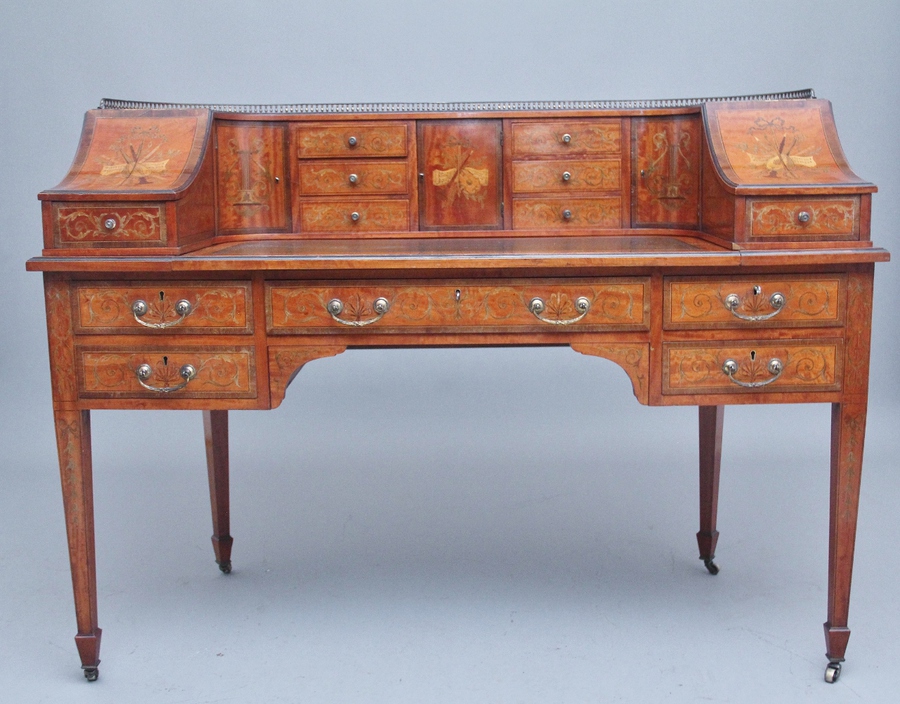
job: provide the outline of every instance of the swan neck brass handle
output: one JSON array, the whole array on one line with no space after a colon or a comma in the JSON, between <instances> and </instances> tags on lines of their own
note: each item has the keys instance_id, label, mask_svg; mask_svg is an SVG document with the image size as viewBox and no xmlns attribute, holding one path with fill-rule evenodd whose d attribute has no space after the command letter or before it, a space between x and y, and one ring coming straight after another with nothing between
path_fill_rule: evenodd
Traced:
<instances>
[{"instance_id":1,"label":"swan neck brass handle","mask_svg":"<svg viewBox=\"0 0 900 704\"><path fill-rule=\"evenodd\" d=\"M361 327L373 324L381 319L390 308L390 303L385 297L379 297L372 304L371 311L375 313L375 317L363 319L362 316L369 312L364 306L358 306L357 311L359 315L356 319L348 319L340 317L345 309L345 305L340 299L336 298L331 300L325 305L328 312L335 321L341 324L353 327Z\"/></svg>"},{"instance_id":2,"label":"swan neck brass handle","mask_svg":"<svg viewBox=\"0 0 900 704\"><path fill-rule=\"evenodd\" d=\"M139 299L133 302L131 308L133 314L136 321L143 326L156 329L165 329L178 325L192 312L193 308L192 304L186 299L181 299L176 302L174 306L174 312L180 317L170 321L160 320L160 322L152 322L142 319L150 311L150 307L146 301ZM165 312L158 312L158 317L163 318Z\"/></svg>"},{"instance_id":3,"label":"swan neck brass handle","mask_svg":"<svg viewBox=\"0 0 900 704\"><path fill-rule=\"evenodd\" d=\"M744 302L737 294L733 293L726 296L723 301L725 308L729 310L733 316L741 320L755 322L768 320L776 316L783 310L785 303L785 298L783 294L775 292L768 299L769 304L773 310L771 312L763 314L749 314L741 313L738 309L742 306ZM754 297L760 295L761 291L760 287L754 287Z\"/></svg>"},{"instance_id":4,"label":"swan neck brass handle","mask_svg":"<svg viewBox=\"0 0 900 704\"><path fill-rule=\"evenodd\" d=\"M550 307L553 313L553 317L548 317L543 315L547 310L548 306L541 297L536 297L531 300L528 307L534 316L543 322L554 325L569 325L578 322L586 316L591 307L591 301L586 297L578 297L574 302L574 307L578 314L574 317L568 318L562 318L561 316L569 307L565 305L561 305L554 301L555 295L551 297L551 303Z\"/></svg>"},{"instance_id":5,"label":"swan neck brass handle","mask_svg":"<svg viewBox=\"0 0 900 704\"><path fill-rule=\"evenodd\" d=\"M138 366L135 370L136 377L141 386L151 391L159 393L171 393L185 388L196 375L196 368L190 364L186 364L181 367L178 373L183 380L181 383L171 386L159 387L145 383L152 377L153 369L149 364L145 363Z\"/></svg>"},{"instance_id":6,"label":"swan neck brass handle","mask_svg":"<svg viewBox=\"0 0 900 704\"><path fill-rule=\"evenodd\" d=\"M725 375L736 385L746 388L757 388L769 385L778 379L781 375L784 369L783 364L779 359L773 358L768 362L767 369L772 376L770 378L758 381L743 381L734 377L739 369L739 365L735 360L729 358L723 363L722 370Z\"/></svg>"}]
</instances>

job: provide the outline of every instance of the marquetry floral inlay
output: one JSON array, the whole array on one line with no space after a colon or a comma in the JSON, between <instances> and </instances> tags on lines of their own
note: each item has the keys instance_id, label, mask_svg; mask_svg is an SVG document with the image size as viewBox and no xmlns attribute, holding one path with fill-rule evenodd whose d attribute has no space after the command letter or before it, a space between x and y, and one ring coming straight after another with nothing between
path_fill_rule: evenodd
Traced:
<instances>
[{"instance_id":1,"label":"marquetry floral inlay","mask_svg":"<svg viewBox=\"0 0 900 704\"><path fill-rule=\"evenodd\" d=\"M57 211L60 242L105 241L116 241L161 242L163 238L163 227L160 210L156 208L149 209L125 208L106 209L91 207L80 208L76 207L60 206Z\"/></svg>"},{"instance_id":2,"label":"marquetry floral inlay","mask_svg":"<svg viewBox=\"0 0 900 704\"><path fill-rule=\"evenodd\" d=\"M87 327L121 326L138 327L132 308L133 303L139 299L146 303L148 310L140 319L151 324L175 324L187 326L222 327L234 328L246 325L247 290L242 288L169 291L154 289L140 292L134 289L98 288L84 288L79 291L80 297L81 325ZM177 302L183 299L191 304L191 311L179 322L183 316L175 310Z\"/></svg>"},{"instance_id":3,"label":"marquetry floral inlay","mask_svg":"<svg viewBox=\"0 0 900 704\"><path fill-rule=\"evenodd\" d=\"M835 201L830 200L820 203L813 202L795 203L753 203L751 207L752 231L754 235L791 233L821 234L832 233L852 233L857 216L856 200ZM809 217L806 221L801 221L799 216L802 211Z\"/></svg>"},{"instance_id":4,"label":"marquetry floral inlay","mask_svg":"<svg viewBox=\"0 0 900 704\"><path fill-rule=\"evenodd\" d=\"M791 180L804 178L804 170L817 167L815 156L820 152L820 148L806 140L802 132L779 116L768 119L759 115L747 130L748 141L737 146L746 154L750 164L769 178L778 178Z\"/></svg>"}]
</instances>

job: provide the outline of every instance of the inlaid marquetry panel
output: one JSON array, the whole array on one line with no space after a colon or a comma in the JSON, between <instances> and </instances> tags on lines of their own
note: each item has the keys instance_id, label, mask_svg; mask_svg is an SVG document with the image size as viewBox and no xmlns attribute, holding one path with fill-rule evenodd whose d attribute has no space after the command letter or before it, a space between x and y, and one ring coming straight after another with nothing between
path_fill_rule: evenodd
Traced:
<instances>
[{"instance_id":1,"label":"inlaid marquetry panel","mask_svg":"<svg viewBox=\"0 0 900 704\"><path fill-rule=\"evenodd\" d=\"M748 230L752 237L760 238L771 237L782 237L799 238L825 236L829 239L838 238L851 238L859 235L859 197L848 198L809 198L801 200L765 199L754 199L749 201L748 216Z\"/></svg>"},{"instance_id":2,"label":"inlaid marquetry panel","mask_svg":"<svg viewBox=\"0 0 900 704\"><path fill-rule=\"evenodd\" d=\"M89 283L77 285L75 300L76 331L85 333L120 332L147 332L151 329L141 323L131 307L138 301L144 301L148 310L139 318L146 324L167 327L154 329L153 332L173 332L199 330L210 333L248 333L252 331L251 287L249 283L219 282L187 285L168 282L159 282L140 285L126 285ZM176 303L185 299L191 306L190 312L182 317L176 310Z\"/></svg>"},{"instance_id":3,"label":"inlaid marquetry panel","mask_svg":"<svg viewBox=\"0 0 900 704\"><path fill-rule=\"evenodd\" d=\"M408 132L406 123L366 123L352 122L303 125L296 126L294 136L296 154L299 159L330 157L399 157L406 156L408 152Z\"/></svg>"},{"instance_id":4,"label":"inlaid marquetry panel","mask_svg":"<svg viewBox=\"0 0 900 704\"><path fill-rule=\"evenodd\" d=\"M730 342L686 343L672 342L663 344L663 394L700 393L733 393L737 394L774 392L835 391L841 389L842 363L842 340L794 340L790 341L767 341L763 343ZM727 360L735 362L734 382L723 370ZM782 364L782 372L776 376L770 368L773 358ZM743 386L735 381L759 386Z\"/></svg>"},{"instance_id":5,"label":"inlaid marquetry panel","mask_svg":"<svg viewBox=\"0 0 900 704\"><path fill-rule=\"evenodd\" d=\"M649 327L649 279L616 279L602 282L565 283L543 282L481 285L400 285L388 283L346 287L269 284L266 290L267 328L272 333L297 333L317 331L344 332L363 328L370 329L407 331L411 329L450 328L460 331L536 328L550 332L563 332L567 330L616 329L639 330ZM540 319L531 311L531 302L538 296L545 304ZM583 317L575 302L581 297L587 298L590 308ZM341 301L341 311L333 317L327 305L333 300ZM387 300L388 310L379 316L375 303L380 298Z\"/></svg>"},{"instance_id":6,"label":"inlaid marquetry panel","mask_svg":"<svg viewBox=\"0 0 900 704\"><path fill-rule=\"evenodd\" d=\"M621 121L617 119L597 119L588 121L574 121L566 120L513 122L511 126L512 136L512 144L511 151L513 158L536 156L567 156L575 155L588 156L610 154L622 154L622 132Z\"/></svg>"},{"instance_id":7,"label":"inlaid marquetry panel","mask_svg":"<svg viewBox=\"0 0 900 704\"><path fill-rule=\"evenodd\" d=\"M64 247L110 247L158 246L166 244L166 223L163 207L150 205L137 207L118 204L77 204L71 205L53 204L56 245Z\"/></svg>"},{"instance_id":8,"label":"inlaid marquetry panel","mask_svg":"<svg viewBox=\"0 0 900 704\"><path fill-rule=\"evenodd\" d=\"M466 120L438 120L420 121L417 130L420 183L419 210L419 226L424 230L447 229L496 229L502 227L502 185L501 120L470 119Z\"/></svg>"},{"instance_id":9,"label":"inlaid marquetry panel","mask_svg":"<svg viewBox=\"0 0 900 704\"><path fill-rule=\"evenodd\" d=\"M301 232L385 232L408 231L410 227L409 220L409 200L333 201L303 201L301 205Z\"/></svg>"},{"instance_id":10,"label":"inlaid marquetry panel","mask_svg":"<svg viewBox=\"0 0 900 704\"><path fill-rule=\"evenodd\" d=\"M512 163L512 188L514 193L559 192L584 190L595 191L618 191L621 187L621 161L617 158L603 160L568 160L518 161Z\"/></svg>"},{"instance_id":11,"label":"inlaid marquetry panel","mask_svg":"<svg viewBox=\"0 0 900 704\"><path fill-rule=\"evenodd\" d=\"M633 226L664 226L697 227L699 223L701 155L701 130L697 115L671 118L641 118L633 120L635 200Z\"/></svg>"},{"instance_id":12,"label":"inlaid marquetry panel","mask_svg":"<svg viewBox=\"0 0 900 704\"><path fill-rule=\"evenodd\" d=\"M664 292L664 327L668 329L688 328L763 327L838 326L844 324L846 303L846 276L838 274L831 276L813 276L737 278L666 278ZM778 294L784 304L778 305ZM777 299L773 306L773 295Z\"/></svg>"},{"instance_id":13,"label":"inlaid marquetry panel","mask_svg":"<svg viewBox=\"0 0 900 704\"><path fill-rule=\"evenodd\" d=\"M621 198L617 196L604 198L557 198L513 199L513 229L548 228L558 229L563 228L618 228L622 226Z\"/></svg>"},{"instance_id":14,"label":"inlaid marquetry panel","mask_svg":"<svg viewBox=\"0 0 900 704\"><path fill-rule=\"evenodd\" d=\"M287 150L287 131L284 125L249 122L217 122L217 137L218 219L220 232L282 232L290 229L290 215L287 183L288 173L286 158Z\"/></svg>"},{"instance_id":15,"label":"inlaid marquetry panel","mask_svg":"<svg viewBox=\"0 0 900 704\"><path fill-rule=\"evenodd\" d=\"M79 396L83 398L131 398L138 397L161 398L256 398L256 386L253 348L223 348L214 350L182 347L170 347L148 346L135 349L78 348L76 352ZM158 390L148 389L141 385L137 373L139 366L148 364L152 373L143 381ZM186 381L181 372L184 365L191 365L197 374L182 388L173 390Z\"/></svg>"},{"instance_id":16,"label":"inlaid marquetry panel","mask_svg":"<svg viewBox=\"0 0 900 704\"><path fill-rule=\"evenodd\" d=\"M409 190L408 181L408 166L406 162L370 160L368 161L354 161L302 162L299 167L300 179L300 192L306 195L351 194L407 194Z\"/></svg>"}]
</instances>

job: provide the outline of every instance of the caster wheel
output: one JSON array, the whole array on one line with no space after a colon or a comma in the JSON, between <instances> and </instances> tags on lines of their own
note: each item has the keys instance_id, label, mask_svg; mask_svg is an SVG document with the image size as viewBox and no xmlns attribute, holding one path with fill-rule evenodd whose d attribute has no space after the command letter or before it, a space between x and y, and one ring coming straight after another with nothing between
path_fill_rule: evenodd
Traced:
<instances>
[{"instance_id":1,"label":"caster wheel","mask_svg":"<svg viewBox=\"0 0 900 704\"><path fill-rule=\"evenodd\" d=\"M229 561L218 563L220 571L224 574L230 574L232 570L232 565L230 559Z\"/></svg>"},{"instance_id":2,"label":"caster wheel","mask_svg":"<svg viewBox=\"0 0 900 704\"><path fill-rule=\"evenodd\" d=\"M841 671L841 663L837 662L832 662L826 668L824 678L827 683L834 683L838 681Z\"/></svg>"},{"instance_id":3,"label":"caster wheel","mask_svg":"<svg viewBox=\"0 0 900 704\"><path fill-rule=\"evenodd\" d=\"M86 667L82 670L87 681L91 681L92 682L97 680L99 675L99 669L96 667Z\"/></svg>"},{"instance_id":4,"label":"caster wheel","mask_svg":"<svg viewBox=\"0 0 900 704\"><path fill-rule=\"evenodd\" d=\"M711 575L717 575L719 572L719 567L714 563L712 559L704 559L704 563L707 569Z\"/></svg>"}]
</instances>

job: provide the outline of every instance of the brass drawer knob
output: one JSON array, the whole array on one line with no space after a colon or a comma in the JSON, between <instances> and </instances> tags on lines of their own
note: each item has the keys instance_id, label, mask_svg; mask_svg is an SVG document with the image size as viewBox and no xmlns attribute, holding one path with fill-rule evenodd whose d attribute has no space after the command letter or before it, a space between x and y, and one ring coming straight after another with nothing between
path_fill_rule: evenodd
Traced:
<instances>
[{"instance_id":1,"label":"brass drawer knob","mask_svg":"<svg viewBox=\"0 0 900 704\"><path fill-rule=\"evenodd\" d=\"M811 214L807 211L800 211L798 215L798 221L804 224L808 223L811 219Z\"/></svg>"},{"instance_id":2,"label":"brass drawer knob","mask_svg":"<svg viewBox=\"0 0 900 704\"><path fill-rule=\"evenodd\" d=\"M567 221L571 220L573 216L573 212L569 209L564 209L562 212L562 216L563 220Z\"/></svg>"},{"instance_id":3,"label":"brass drawer knob","mask_svg":"<svg viewBox=\"0 0 900 704\"><path fill-rule=\"evenodd\" d=\"M114 230L118 226L118 222L116 218L112 217L109 217L103 220L103 226L106 230L110 231Z\"/></svg>"},{"instance_id":4,"label":"brass drawer knob","mask_svg":"<svg viewBox=\"0 0 900 704\"><path fill-rule=\"evenodd\" d=\"M356 136L350 136L347 141L349 147L356 147L358 144L358 140Z\"/></svg>"},{"instance_id":5,"label":"brass drawer knob","mask_svg":"<svg viewBox=\"0 0 900 704\"><path fill-rule=\"evenodd\" d=\"M359 177L356 173L351 173L348 178L349 183L353 185L356 185L359 181Z\"/></svg>"},{"instance_id":6,"label":"brass drawer knob","mask_svg":"<svg viewBox=\"0 0 900 704\"><path fill-rule=\"evenodd\" d=\"M359 212L355 211L354 211L350 213L350 218L353 222L357 222L360 220L361 216Z\"/></svg>"},{"instance_id":7,"label":"brass drawer knob","mask_svg":"<svg viewBox=\"0 0 900 704\"><path fill-rule=\"evenodd\" d=\"M569 171L565 171L562 175L562 179L564 182L568 182L572 179L572 175Z\"/></svg>"},{"instance_id":8,"label":"brass drawer knob","mask_svg":"<svg viewBox=\"0 0 900 704\"><path fill-rule=\"evenodd\" d=\"M568 133L566 133L562 135L561 140L562 143L567 145L571 143L572 139L571 135Z\"/></svg>"}]
</instances>

